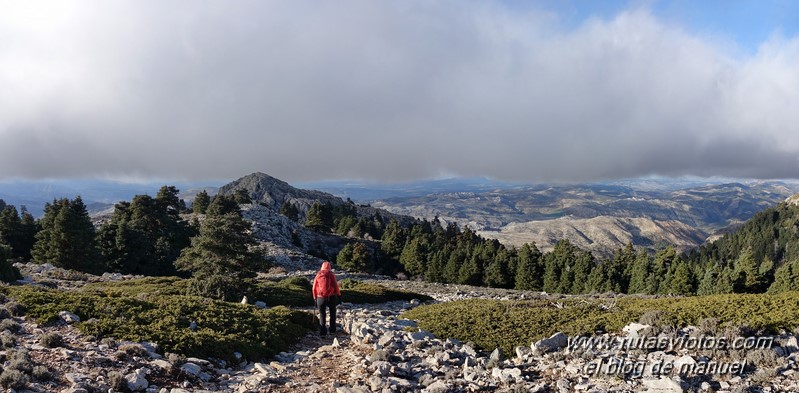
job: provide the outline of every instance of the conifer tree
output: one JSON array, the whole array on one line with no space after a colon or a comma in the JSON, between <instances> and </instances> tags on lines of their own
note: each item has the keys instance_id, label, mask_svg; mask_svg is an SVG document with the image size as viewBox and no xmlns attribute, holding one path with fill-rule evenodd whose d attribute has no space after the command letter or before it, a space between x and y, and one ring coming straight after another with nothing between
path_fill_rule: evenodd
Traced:
<instances>
[{"instance_id":1,"label":"conifer tree","mask_svg":"<svg viewBox=\"0 0 799 393\"><path fill-rule=\"evenodd\" d=\"M609 261L607 260L595 265L591 272L585 285L585 292L592 293L602 293L609 292L613 290L610 277Z\"/></svg>"},{"instance_id":2,"label":"conifer tree","mask_svg":"<svg viewBox=\"0 0 799 393\"><path fill-rule=\"evenodd\" d=\"M643 251L638 254L633 263L633 266L630 273L630 281L627 293L632 294L653 294L654 291L649 284L648 281L653 270L650 257Z\"/></svg>"},{"instance_id":3,"label":"conifer tree","mask_svg":"<svg viewBox=\"0 0 799 393\"><path fill-rule=\"evenodd\" d=\"M308 211L306 218L305 226L317 231L329 232L333 224L332 213L330 206L326 204L322 204L318 202L315 202Z\"/></svg>"},{"instance_id":4,"label":"conifer tree","mask_svg":"<svg viewBox=\"0 0 799 393\"><path fill-rule=\"evenodd\" d=\"M350 272L366 272L368 269L368 253L364 244L360 242L353 243L348 243L339 253L336 260L336 264L343 269Z\"/></svg>"},{"instance_id":5,"label":"conifer tree","mask_svg":"<svg viewBox=\"0 0 799 393\"><path fill-rule=\"evenodd\" d=\"M693 282L694 280L691 272L686 263L681 260L677 260L673 265L674 267L668 280L671 294L688 295L694 293Z\"/></svg>"},{"instance_id":6,"label":"conifer tree","mask_svg":"<svg viewBox=\"0 0 799 393\"><path fill-rule=\"evenodd\" d=\"M398 221L392 219L390 223L386 226L381 239L381 251L391 257L399 257L404 247L406 241L406 237L403 230Z\"/></svg>"},{"instance_id":7,"label":"conifer tree","mask_svg":"<svg viewBox=\"0 0 799 393\"><path fill-rule=\"evenodd\" d=\"M0 239L0 281L9 283L23 278L18 269L11 264L9 260L11 256L11 247L7 245L2 243L2 239Z\"/></svg>"},{"instance_id":8,"label":"conifer tree","mask_svg":"<svg viewBox=\"0 0 799 393\"><path fill-rule=\"evenodd\" d=\"M405 270L413 276L421 276L426 270L427 266L427 262L425 259L427 251L427 245L421 236L410 240L404 247L399 260Z\"/></svg>"},{"instance_id":9,"label":"conifer tree","mask_svg":"<svg viewBox=\"0 0 799 393\"><path fill-rule=\"evenodd\" d=\"M250 204L252 203L252 199L249 193L246 189L240 188L234 191L233 197L237 204Z\"/></svg>"},{"instance_id":10,"label":"conifer tree","mask_svg":"<svg viewBox=\"0 0 799 393\"><path fill-rule=\"evenodd\" d=\"M280 215L281 214L285 216L291 220L296 222L299 217L299 212L296 206L287 200L282 204L280 211Z\"/></svg>"},{"instance_id":11,"label":"conifer tree","mask_svg":"<svg viewBox=\"0 0 799 393\"><path fill-rule=\"evenodd\" d=\"M226 215L232 213L240 216L240 209L234 197L225 195L217 194L213 199L208 208L206 214L210 216L221 216Z\"/></svg>"},{"instance_id":12,"label":"conifer tree","mask_svg":"<svg viewBox=\"0 0 799 393\"><path fill-rule=\"evenodd\" d=\"M717 287L719 279L719 268L714 264L706 269L704 274L699 284L697 291L697 295L708 295L718 293L718 287Z\"/></svg>"},{"instance_id":13,"label":"conifer tree","mask_svg":"<svg viewBox=\"0 0 799 393\"><path fill-rule=\"evenodd\" d=\"M769 287L768 292L774 294L789 291L799 291L799 262L792 260L776 269L773 282Z\"/></svg>"},{"instance_id":14,"label":"conifer tree","mask_svg":"<svg viewBox=\"0 0 799 393\"><path fill-rule=\"evenodd\" d=\"M249 233L250 225L236 211L219 215L209 215L201 225L199 235L191 239L191 246L184 249L175 263L177 269L191 274L190 293L216 298L234 299L240 296L241 280L246 278L255 277L256 273L269 267L262 253L253 249L257 242Z\"/></svg>"},{"instance_id":15,"label":"conifer tree","mask_svg":"<svg viewBox=\"0 0 799 393\"><path fill-rule=\"evenodd\" d=\"M470 258L467 258L460 267L458 274L458 283L466 285L480 285L482 282L482 274L480 256L479 252L473 252Z\"/></svg>"},{"instance_id":16,"label":"conifer tree","mask_svg":"<svg viewBox=\"0 0 799 393\"><path fill-rule=\"evenodd\" d=\"M160 200L144 195L136 195L130 203L122 202L116 205L114 214L109 222L105 223L98 231L97 238L101 255L107 267L111 271L129 274L156 275L172 275L176 273L174 263L180 254L181 250L189 245L189 239L193 233L192 229L184 222L180 220L175 209L176 202L169 198ZM173 188L173 195L177 195L177 190Z\"/></svg>"},{"instance_id":17,"label":"conifer tree","mask_svg":"<svg viewBox=\"0 0 799 393\"><path fill-rule=\"evenodd\" d=\"M576 294L584 293L586 283L594 266L594 260L593 255L589 252L583 251L579 251L576 256L576 259L572 268L572 285L569 293Z\"/></svg>"},{"instance_id":18,"label":"conifer tree","mask_svg":"<svg viewBox=\"0 0 799 393\"><path fill-rule=\"evenodd\" d=\"M78 196L72 201L67 199L55 200L51 203L46 204L44 216L41 221L42 230L37 233L32 255L36 263L49 263L59 267L92 273L102 273L103 267L98 262L95 245L95 230L82 199Z\"/></svg>"},{"instance_id":19,"label":"conifer tree","mask_svg":"<svg viewBox=\"0 0 799 393\"><path fill-rule=\"evenodd\" d=\"M206 213L211 201L211 199L206 191L207 190L202 190L196 195L192 204L192 208L194 213L201 214L206 214Z\"/></svg>"},{"instance_id":20,"label":"conifer tree","mask_svg":"<svg viewBox=\"0 0 799 393\"><path fill-rule=\"evenodd\" d=\"M524 244L519 250L517 254L518 259L515 283L515 288L521 290L531 290L540 291L543 287L543 267L541 263L541 253L533 242L532 244Z\"/></svg>"},{"instance_id":21,"label":"conifer tree","mask_svg":"<svg viewBox=\"0 0 799 393\"><path fill-rule=\"evenodd\" d=\"M8 245L11 249L10 259L30 260L32 248L35 241L35 236L38 231L38 225L33 217L23 205L19 214L15 206L11 205L5 205L0 211L0 241Z\"/></svg>"},{"instance_id":22,"label":"conifer tree","mask_svg":"<svg viewBox=\"0 0 799 393\"><path fill-rule=\"evenodd\" d=\"M510 259L508 254L504 247L498 250L493 259L489 260L485 268L484 277L484 284L489 287L500 288L509 288L513 286L513 280L508 270L510 267Z\"/></svg>"},{"instance_id":23,"label":"conifer tree","mask_svg":"<svg viewBox=\"0 0 799 393\"><path fill-rule=\"evenodd\" d=\"M740 293L757 293L761 291L764 281L760 273L751 248L747 248L741 252L735 263L735 269L736 277L734 287L735 292Z\"/></svg>"}]
</instances>

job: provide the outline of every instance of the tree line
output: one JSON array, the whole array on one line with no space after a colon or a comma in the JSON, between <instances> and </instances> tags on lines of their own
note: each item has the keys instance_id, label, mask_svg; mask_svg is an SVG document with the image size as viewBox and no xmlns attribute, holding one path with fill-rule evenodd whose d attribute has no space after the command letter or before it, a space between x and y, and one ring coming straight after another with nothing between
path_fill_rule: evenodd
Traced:
<instances>
[{"instance_id":1,"label":"tree line","mask_svg":"<svg viewBox=\"0 0 799 393\"><path fill-rule=\"evenodd\" d=\"M10 267L10 261L32 260L37 263L49 263L58 267L96 274L107 272L155 276L180 275L190 278L190 293L220 298L233 296L237 291L241 279L252 277L269 265L263 255L255 246L257 242L249 232L250 224L242 218L239 203L248 203L249 198L237 193L231 196L220 195L210 198L204 190L198 195L199 203L193 207L205 214L203 222L196 219L191 223L181 218L180 213L189 212L184 201L178 197L179 190L172 186L163 186L155 196L137 195L131 200L117 203L110 218L96 229L80 196L73 199L62 198L46 204L43 217L36 221L23 207L21 216L15 208L0 200L0 268Z\"/></svg>"},{"instance_id":2,"label":"tree line","mask_svg":"<svg viewBox=\"0 0 799 393\"><path fill-rule=\"evenodd\" d=\"M533 243L517 247L507 247L496 240L483 238L467 227L463 229L454 223L443 224L438 220L418 220L405 227L395 220L386 223L381 215L359 216L354 202L347 201L337 206L315 202L302 217L299 208L288 201L280 208L280 213L314 231L338 234L348 239L334 260L341 269L384 274L398 271L430 281L571 294L604 292L689 295L694 294L779 292L799 289L799 208L784 203L756 214L736 232L684 254L667 247L652 254L629 244L615 252L611 258L599 261L590 253L564 240L557 242L551 251L543 252ZM203 191L195 199L191 209L204 216L204 221L181 219L181 213L189 212L175 187L163 186L155 197L137 195L131 201L118 203L109 219L97 228L93 225L81 198L55 200L45 206L44 216L37 221L26 211L0 201L0 262L28 260L91 273L114 272L147 275L180 275L191 278L194 293L218 297L234 293L239 281L251 277L268 266L239 210L239 204L252 202L246 190L238 190L229 196L219 195L211 197Z\"/></svg>"},{"instance_id":3,"label":"tree line","mask_svg":"<svg viewBox=\"0 0 799 393\"><path fill-rule=\"evenodd\" d=\"M337 260L339 266L348 270L375 271L372 261L388 260L396 262L410 275L430 281L573 294L613 292L619 293L701 295L728 293L773 293L799 289L799 207L784 203L756 214L736 232L681 255L671 246L651 253L643 249L636 250L631 244L617 250L611 258L599 261L589 252L580 249L566 240L557 241L552 251L541 252L533 242L517 248L503 246L498 241L481 237L468 228L461 229L454 222L443 227L437 218L430 222L423 220L405 229L393 220L384 228L380 243L380 255L369 255L359 243L350 244L339 253Z\"/></svg>"}]
</instances>

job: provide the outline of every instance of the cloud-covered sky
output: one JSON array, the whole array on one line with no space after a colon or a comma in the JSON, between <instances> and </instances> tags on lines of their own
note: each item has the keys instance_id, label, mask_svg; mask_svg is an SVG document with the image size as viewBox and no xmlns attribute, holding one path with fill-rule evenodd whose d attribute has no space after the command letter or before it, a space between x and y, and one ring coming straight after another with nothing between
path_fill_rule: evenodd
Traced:
<instances>
[{"instance_id":1,"label":"cloud-covered sky","mask_svg":"<svg viewBox=\"0 0 799 393\"><path fill-rule=\"evenodd\" d=\"M757 14L736 2L705 3L700 10L683 1L636 3L555 2L377 1L51 1L0 1L0 178L158 178L192 180L231 179L259 170L293 182L341 178L395 181L454 175L529 181L581 181L653 175L799 178L799 44L797 7L784 2L760 2Z\"/></svg>"}]
</instances>

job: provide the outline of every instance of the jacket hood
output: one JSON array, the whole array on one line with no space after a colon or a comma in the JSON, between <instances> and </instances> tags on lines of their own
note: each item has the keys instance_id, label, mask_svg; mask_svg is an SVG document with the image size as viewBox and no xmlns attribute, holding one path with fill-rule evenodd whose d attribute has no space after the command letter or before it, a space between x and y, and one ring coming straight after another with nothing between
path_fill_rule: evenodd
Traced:
<instances>
[{"instance_id":1,"label":"jacket hood","mask_svg":"<svg viewBox=\"0 0 799 393\"><path fill-rule=\"evenodd\" d=\"M330 262L326 261L325 260L322 265L320 270L322 271L329 270L327 271L332 270L332 268Z\"/></svg>"}]
</instances>

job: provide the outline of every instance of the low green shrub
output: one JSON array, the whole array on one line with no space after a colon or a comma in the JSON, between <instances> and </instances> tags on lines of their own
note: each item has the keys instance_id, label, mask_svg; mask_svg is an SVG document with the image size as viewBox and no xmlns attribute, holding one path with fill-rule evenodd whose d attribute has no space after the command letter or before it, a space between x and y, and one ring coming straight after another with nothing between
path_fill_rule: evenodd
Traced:
<instances>
[{"instance_id":1,"label":"low green shrub","mask_svg":"<svg viewBox=\"0 0 799 393\"><path fill-rule=\"evenodd\" d=\"M53 332L48 332L40 335L38 340L41 345L50 348L54 348L63 346L64 342L63 338L60 334Z\"/></svg>"},{"instance_id":2,"label":"low green shrub","mask_svg":"<svg viewBox=\"0 0 799 393\"><path fill-rule=\"evenodd\" d=\"M444 338L450 337L475 342L481 349L488 350L499 347L508 354L518 345L526 345L560 331L570 335L591 334L598 330L616 332L629 323L641 320L658 324L680 327L699 324L703 320L714 318L714 324L732 329L736 335L778 333L782 330L790 331L799 326L799 292L786 292L777 295L761 294L732 294L678 298L645 299L629 297L619 298L611 311L602 306L602 300L580 298L566 299L556 306L543 299L527 301L504 301L475 299L430 305L418 307L404 313L403 317L419 321L419 327Z\"/></svg>"},{"instance_id":3,"label":"low green shrub","mask_svg":"<svg viewBox=\"0 0 799 393\"><path fill-rule=\"evenodd\" d=\"M195 297L176 295L162 295L151 292L144 301L140 297L120 296L103 291L94 290L87 292L45 289L28 286L17 286L4 288L7 294L27 306L29 315L43 325L58 320L58 313L63 310L74 312L84 321L76 325L83 333L95 336L100 339L108 337L133 341L151 341L159 344L159 350L204 358L210 357L230 360L234 359L233 352L239 352L250 359L260 359L272 356L285 349L314 327L313 318L310 314L281 307L264 310L244 305ZM194 330L188 329L191 322L195 322L198 327Z\"/></svg>"},{"instance_id":4,"label":"low green shrub","mask_svg":"<svg viewBox=\"0 0 799 393\"><path fill-rule=\"evenodd\" d=\"M43 366L34 366L31 374L34 379L38 381L45 382L49 381L53 379L53 375L47 367Z\"/></svg>"},{"instance_id":5,"label":"low green shrub","mask_svg":"<svg viewBox=\"0 0 799 393\"><path fill-rule=\"evenodd\" d=\"M13 333L19 332L22 328L20 324L15 321L11 319L5 319L1 321L0 322L0 332L8 330L9 331Z\"/></svg>"},{"instance_id":6,"label":"low green shrub","mask_svg":"<svg viewBox=\"0 0 799 393\"><path fill-rule=\"evenodd\" d=\"M7 389L21 390L25 388L28 384L29 380L28 376L24 373L14 369L5 369L0 375L0 385Z\"/></svg>"},{"instance_id":7,"label":"low green shrub","mask_svg":"<svg viewBox=\"0 0 799 393\"><path fill-rule=\"evenodd\" d=\"M31 361L29 354L26 350L18 350L16 351L11 351L7 354L8 360L8 364L7 369L11 369L19 371L27 374L32 372L33 368L33 364Z\"/></svg>"},{"instance_id":8,"label":"low green shrub","mask_svg":"<svg viewBox=\"0 0 799 393\"><path fill-rule=\"evenodd\" d=\"M108 383L111 391L117 392L121 392L128 391L127 382L123 374L119 372L115 371L110 371L107 376Z\"/></svg>"},{"instance_id":9,"label":"low green shrub","mask_svg":"<svg viewBox=\"0 0 799 393\"><path fill-rule=\"evenodd\" d=\"M293 287L299 288L308 291L312 291L312 283L307 277L301 276L294 276L285 279L279 282L279 285L290 288Z\"/></svg>"},{"instance_id":10,"label":"low green shrub","mask_svg":"<svg viewBox=\"0 0 799 393\"><path fill-rule=\"evenodd\" d=\"M354 288L358 285L361 284L361 281L351 278L346 278L338 282L341 289L350 289Z\"/></svg>"}]
</instances>

